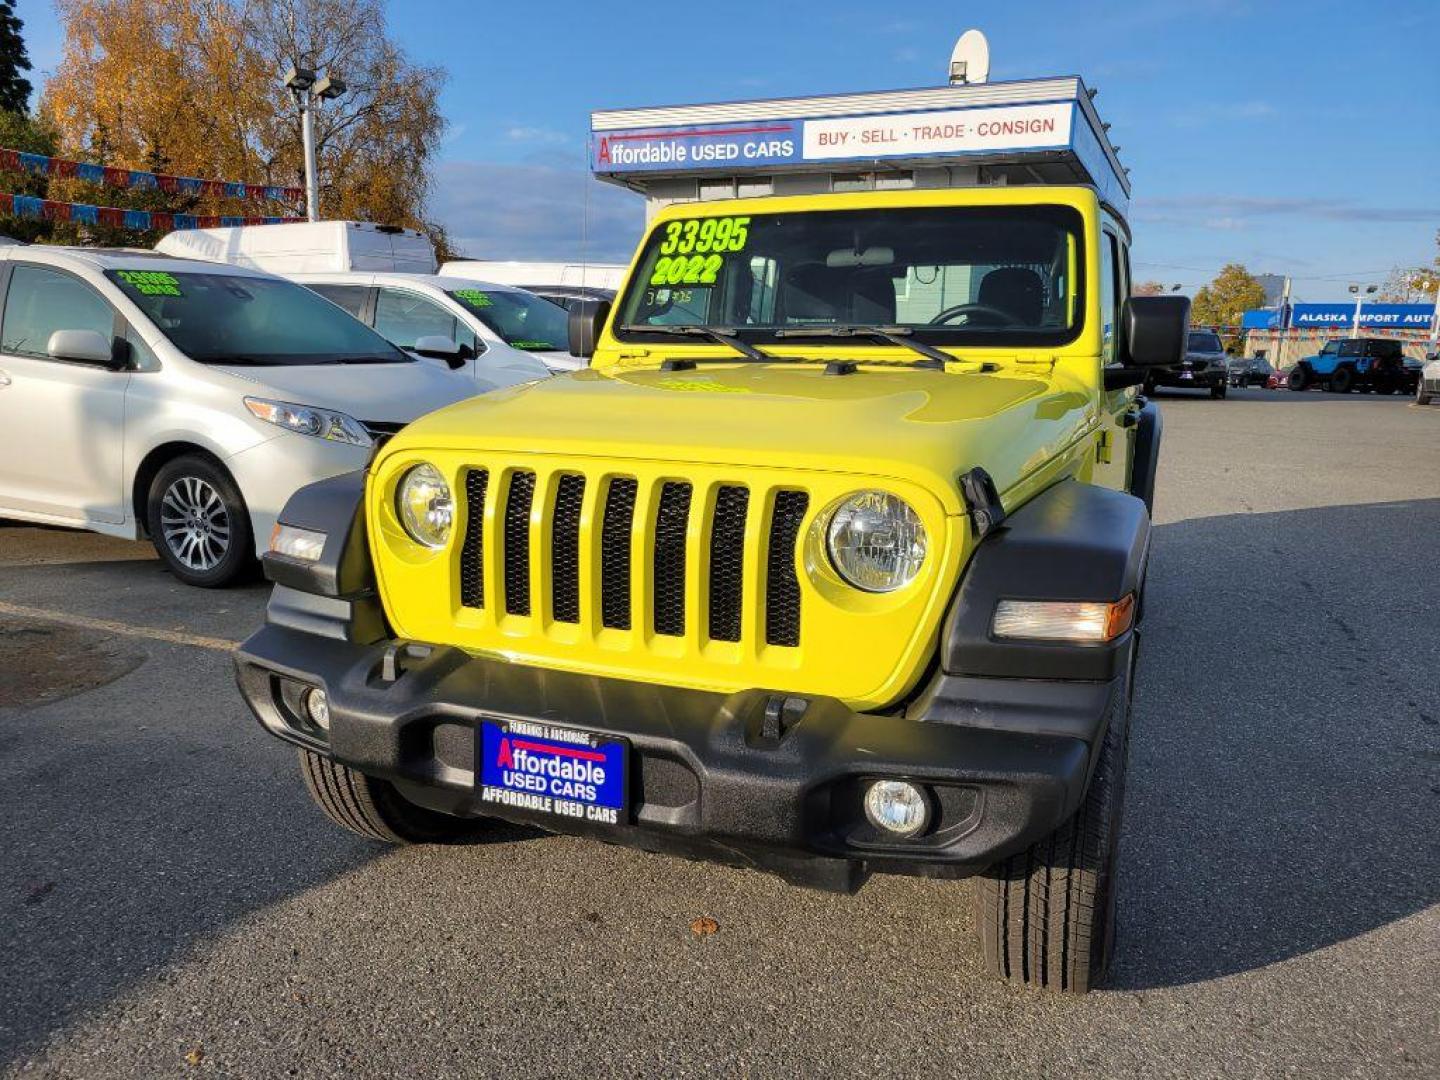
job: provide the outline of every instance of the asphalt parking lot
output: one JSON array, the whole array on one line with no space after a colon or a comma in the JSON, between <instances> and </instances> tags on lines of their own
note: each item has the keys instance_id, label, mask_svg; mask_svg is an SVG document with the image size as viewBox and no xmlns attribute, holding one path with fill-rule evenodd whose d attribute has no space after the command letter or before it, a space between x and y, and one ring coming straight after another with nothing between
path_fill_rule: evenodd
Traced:
<instances>
[{"instance_id":1,"label":"asphalt parking lot","mask_svg":"<svg viewBox=\"0 0 1440 1080\"><path fill-rule=\"evenodd\" d=\"M0 1073L22 1077L606 1075L766 1075L1435 1076L1440 1073L1440 414L1397 399L1251 391L1217 402L1176 394L1161 397L1166 429L1123 844L1119 952L1108 988L1076 1000L1020 992L981 974L966 884L875 878L853 899L794 889L768 877L509 829L474 847L397 850L376 847L331 827L308 802L291 753L253 724L233 688L228 648L261 621L265 587L213 594L177 585L142 545L43 529L0 528ZM713 934L691 932L700 916L719 923Z\"/></svg>"}]
</instances>

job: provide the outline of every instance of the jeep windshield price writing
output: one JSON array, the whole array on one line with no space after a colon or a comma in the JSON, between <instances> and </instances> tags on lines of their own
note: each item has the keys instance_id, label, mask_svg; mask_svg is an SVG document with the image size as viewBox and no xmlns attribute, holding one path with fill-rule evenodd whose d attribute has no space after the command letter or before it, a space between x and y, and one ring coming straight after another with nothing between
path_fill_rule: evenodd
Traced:
<instances>
[{"instance_id":1,"label":"jeep windshield price writing","mask_svg":"<svg viewBox=\"0 0 1440 1080\"><path fill-rule=\"evenodd\" d=\"M746 216L698 219L670 222L665 226L666 235L659 248L659 257L649 279L649 285L656 286L691 284L714 284L724 260L724 254L743 252L748 240L750 218Z\"/></svg>"}]
</instances>

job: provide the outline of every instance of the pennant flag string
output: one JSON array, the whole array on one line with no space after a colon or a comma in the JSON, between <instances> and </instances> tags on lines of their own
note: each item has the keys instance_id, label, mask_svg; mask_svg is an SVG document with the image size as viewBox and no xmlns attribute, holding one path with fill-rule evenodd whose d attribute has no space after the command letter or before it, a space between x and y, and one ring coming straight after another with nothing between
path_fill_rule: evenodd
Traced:
<instances>
[{"instance_id":1,"label":"pennant flag string","mask_svg":"<svg viewBox=\"0 0 1440 1080\"><path fill-rule=\"evenodd\" d=\"M304 189L300 187L267 185L180 176L85 163L34 153L0 148L0 170L28 172L34 174L76 179L117 188L156 189L170 193L201 195L239 199L296 202L304 198Z\"/></svg>"},{"instance_id":2,"label":"pennant flag string","mask_svg":"<svg viewBox=\"0 0 1440 1080\"><path fill-rule=\"evenodd\" d=\"M55 201L38 197L0 193L0 216L105 225L136 230L156 230L168 232L172 230L291 223L305 220L297 217L210 215L156 212Z\"/></svg>"}]
</instances>

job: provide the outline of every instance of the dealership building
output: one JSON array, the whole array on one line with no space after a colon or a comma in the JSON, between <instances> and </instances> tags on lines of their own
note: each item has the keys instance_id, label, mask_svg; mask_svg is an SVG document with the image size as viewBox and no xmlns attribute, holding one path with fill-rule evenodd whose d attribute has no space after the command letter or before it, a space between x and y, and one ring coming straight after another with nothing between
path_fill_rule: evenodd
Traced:
<instances>
[{"instance_id":1,"label":"dealership building","mask_svg":"<svg viewBox=\"0 0 1440 1080\"><path fill-rule=\"evenodd\" d=\"M1359 308L1359 329L1354 331L1357 309L1354 298L1328 303L1300 303L1248 311L1241 318L1245 336L1244 355L1265 357L1277 370L1289 367L1302 358L1317 353L1327 340L1344 337L1384 337L1402 342L1406 356L1419 360L1435 348L1432 328L1436 317L1436 305L1427 304L1364 303Z\"/></svg>"}]
</instances>

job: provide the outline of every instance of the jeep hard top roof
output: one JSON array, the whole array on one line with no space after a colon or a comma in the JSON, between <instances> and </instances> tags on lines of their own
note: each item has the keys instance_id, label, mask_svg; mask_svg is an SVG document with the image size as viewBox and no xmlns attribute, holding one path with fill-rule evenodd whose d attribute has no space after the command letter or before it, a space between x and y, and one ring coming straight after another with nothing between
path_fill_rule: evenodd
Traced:
<instances>
[{"instance_id":1,"label":"jeep hard top roof","mask_svg":"<svg viewBox=\"0 0 1440 1080\"><path fill-rule=\"evenodd\" d=\"M1079 184L1094 187L1119 217L1127 215L1130 193L1128 176L1080 77L1063 77L853 94L597 111L591 117L591 165L596 176L644 194L652 204L766 195L809 194L839 190L968 187L982 185Z\"/></svg>"}]
</instances>

